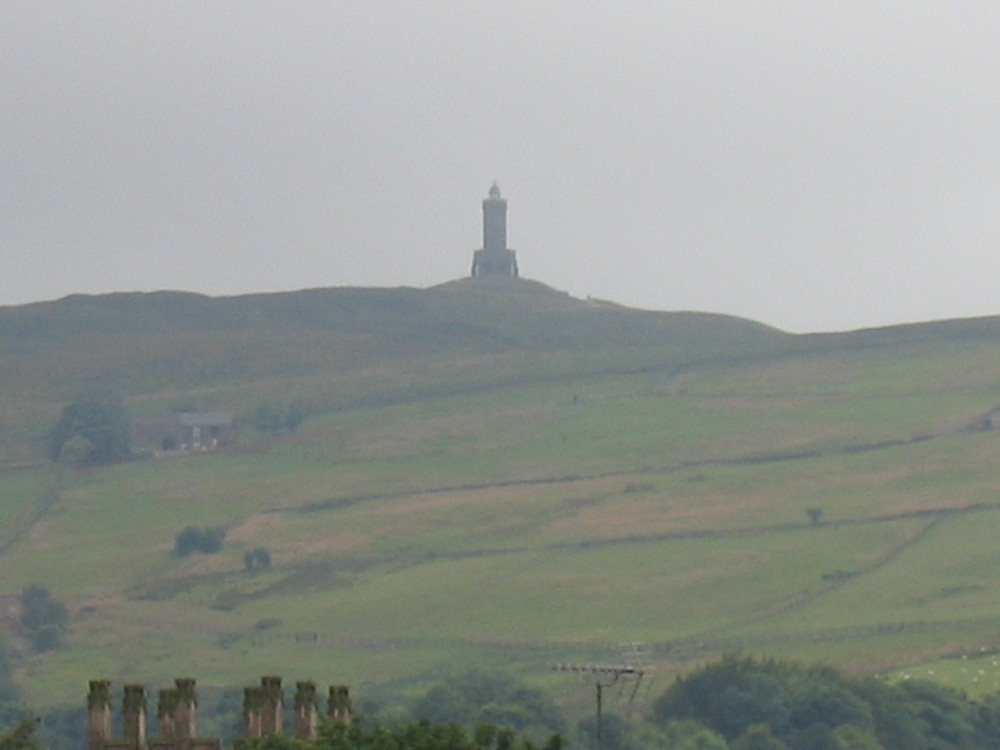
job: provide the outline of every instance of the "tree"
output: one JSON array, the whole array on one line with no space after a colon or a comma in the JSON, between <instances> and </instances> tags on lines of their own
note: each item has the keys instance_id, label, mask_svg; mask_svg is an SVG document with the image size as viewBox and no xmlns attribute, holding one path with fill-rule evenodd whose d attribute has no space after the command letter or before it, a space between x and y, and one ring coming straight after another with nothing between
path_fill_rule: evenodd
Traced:
<instances>
[{"instance_id":1,"label":"tree","mask_svg":"<svg viewBox=\"0 0 1000 750\"><path fill-rule=\"evenodd\" d=\"M824 510L821 508L815 507L811 507L806 510L807 515L809 519L810 525L815 526L819 525L822 521Z\"/></svg>"},{"instance_id":2,"label":"tree","mask_svg":"<svg viewBox=\"0 0 1000 750\"><path fill-rule=\"evenodd\" d=\"M21 596L22 612L20 618L20 624L27 632L36 651L52 650L60 645L62 636L68 626L68 615L65 605L51 596L50 592L43 586L32 584L23 590Z\"/></svg>"},{"instance_id":3,"label":"tree","mask_svg":"<svg viewBox=\"0 0 1000 750\"><path fill-rule=\"evenodd\" d=\"M235 746L236 750L535 750L536 746L514 734L508 727L478 726L471 735L465 728L453 723L433 723L424 719L389 728L376 724L366 726L357 722L349 726L341 723L330 723L321 727L319 737L314 741L301 741L285 735L272 735L260 738L238 740ZM540 750L560 750L563 740L557 735L553 735Z\"/></svg>"},{"instance_id":4,"label":"tree","mask_svg":"<svg viewBox=\"0 0 1000 750\"><path fill-rule=\"evenodd\" d=\"M128 417L121 399L113 396L103 395L76 401L64 407L50 434L49 455L53 461L60 461L74 465L98 465L118 462L131 458L130 429Z\"/></svg>"},{"instance_id":5,"label":"tree","mask_svg":"<svg viewBox=\"0 0 1000 750\"><path fill-rule=\"evenodd\" d=\"M36 734L39 743L47 750L79 750L88 746L88 734L87 730L88 714L86 707L78 705L52 707L45 710L41 717L41 721Z\"/></svg>"},{"instance_id":6,"label":"tree","mask_svg":"<svg viewBox=\"0 0 1000 750\"><path fill-rule=\"evenodd\" d=\"M721 734L729 741L743 734L750 725L767 724L779 738L787 728L790 715L789 698L787 687L787 672L792 668L779 662L727 656L721 661L676 682L653 706L654 717L662 726L675 719L693 719Z\"/></svg>"},{"instance_id":7,"label":"tree","mask_svg":"<svg viewBox=\"0 0 1000 750\"><path fill-rule=\"evenodd\" d=\"M976 708L975 715L975 723L976 743L977 747L995 749L1000 747L1000 693L994 693L983 698Z\"/></svg>"},{"instance_id":8,"label":"tree","mask_svg":"<svg viewBox=\"0 0 1000 750\"><path fill-rule=\"evenodd\" d=\"M251 423L258 432L274 435L286 431L291 434L295 434L306 417L305 411L300 407L293 404L286 407L275 403L265 403L258 406L251 418Z\"/></svg>"},{"instance_id":9,"label":"tree","mask_svg":"<svg viewBox=\"0 0 1000 750\"><path fill-rule=\"evenodd\" d=\"M834 733L840 746L840 750L884 750L884 748L872 734L855 726L845 725L837 727Z\"/></svg>"},{"instance_id":10,"label":"tree","mask_svg":"<svg viewBox=\"0 0 1000 750\"><path fill-rule=\"evenodd\" d=\"M600 749L605 750L633 750L636 746L630 742L630 725L625 719L614 713L606 712L602 714ZM597 721L596 716L590 715L578 722L576 728L580 746L586 750L593 750L598 748L597 735Z\"/></svg>"},{"instance_id":11,"label":"tree","mask_svg":"<svg viewBox=\"0 0 1000 750\"><path fill-rule=\"evenodd\" d=\"M83 466L95 462L95 455L96 449L94 445L91 441L79 434L75 434L62 445L57 459L59 463L70 466Z\"/></svg>"},{"instance_id":12,"label":"tree","mask_svg":"<svg viewBox=\"0 0 1000 750\"><path fill-rule=\"evenodd\" d=\"M35 730L39 722L37 717L25 717L11 730L0 733L0 750L42 750L42 747L35 737Z\"/></svg>"},{"instance_id":13,"label":"tree","mask_svg":"<svg viewBox=\"0 0 1000 750\"><path fill-rule=\"evenodd\" d=\"M22 701L22 695L14 680L11 653L4 641L0 639L0 727L11 726L24 717L28 710Z\"/></svg>"},{"instance_id":14,"label":"tree","mask_svg":"<svg viewBox=\"0 0 1000 750\"><path fill-rule=\"evenodd\" d=\"M727 750L728 745L722 736L697 722L689 720L672 721L667 725L664 731L665 746L673 750Z\"/></svg>"},{"instance_id":15,"label":"tree","mask_svg":"<svg viewBox=\"0 0 1000 750\"><path fill-rule=\"evenodd\" d=\"M817 669L794 680L789 701L790 713L789 725L794 730L805 730L817 723L823 723L831 727L846 725L867 728L874 726L870 708L846 685L841 682L838 675Z\"/></svg>"},{"instance_id":16,"label":"tree","mask_svg":"<svg viewBox=\"0 0 1000 750\"><path fill-rule=\"evenodd\" d=\"M472 671L430 689L424 696L416 701L412 709L413 716L437 723L453 722L463 727L473 727L479 724L503 725L519 731L536 735L547 735L563 730L563 722L559 711L551 699L541 691L524 685L505 675Z\"/></svg>"},{"instance_id":17,"label":"tree","mask_svg":"<svg viewBox=\"0 0 1000 750\"><path fill-rule=\"evenodd\" d=\"M839 742L831 727L824 722L817 722L796 736L792 743L792 750L842 750Z\"/></svg>"},{"instance_id":18,"label":"tree","mask_svg":"<svg viewBox=\"0 0 1000 750\"><path fill-rule=\"evenodd\" d=\"M14 681L13 672L14 671L10 653L7 645L4 640L0 640L0 704L15 704L20 702L21 694Z\"/></svg>"},{"instance_id":19,"label":"tree","mask_svg":"<svg viewBox=\"0 0 1000 750\"><path fill-rule=\"evenodd\" d=\"M894 684L871 678L859 680L845 677L828 667L805 666L791 662L727 657L675 682L653 706L654 718L662 727L677 719L692 719L727 737L733 750L972 750L1000 750L1000 699L973 701L960 691L916 680Z\"/></svg>"},{"instance_id":20,"label":"tree","mask_svg":"<svg viewBox=\"0 0 1000 750\"><path fill-rule=\"evenodd\" d=\"M175 536L175 543L174 554L178 557L184 557L194 553L211 554L220 552L226 531L222 526L198 527L192 525L186 527Z\"/></svg>"},{"instance_id":21,"label":"tree","mask_svg":"<svg viewBox=\"0 0 1000 750\"><path fill-rule=\"evenodd\" d=\"M897 688L905 697L906 702L917 714L926 726L930 728L934 741L929 746L935 748L965 748L974 733L974 711L965 694L955 689L928 682L916 680L902 683Z\"/></svg>"},{"instance_id":22,"label":"tree","mask_svg":"<svg viewBox=\"0 0 1000 750\"><path fill-rule=\"evenodd\" d=\"M862 681L855 686L855 693L871 707L875 728L874 733L885 750L920 750L927 747L927 739L931 729L920 716L916 706L907 701L899 685L891 685L872 679Z\"/></svg>"},{"instance_id":23,"label":"tree","mask_svg":"<svg viewBox=\"0 0 1000 750\"><path fill-rule=\"evenodd\" d=\"M775 737L769 726L761 724L757 724L749 727L743 735L732 743L732 750L787 750L788 746Z\"/></svg>"}]
</instances>

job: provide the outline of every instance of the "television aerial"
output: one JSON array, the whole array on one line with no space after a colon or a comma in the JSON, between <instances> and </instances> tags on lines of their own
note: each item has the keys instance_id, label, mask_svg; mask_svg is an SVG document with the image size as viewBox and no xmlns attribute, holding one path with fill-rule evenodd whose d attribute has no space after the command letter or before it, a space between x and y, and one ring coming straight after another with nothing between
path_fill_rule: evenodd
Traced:
<instances>
[{"instance_id":1,"label":"television aerial","mask_svg":"<svg viewBox=\"0 0 1000 750\"><path fill-rule=\"evenodd\" d=\"M634 702L645 677L652 672L648 651L643 644L636 642L621 643L623 654L622 665L607 665L559 663L553 665L554 670L576 673L594 686L596 695L596 742L597 750L602 750L602 721L604 690L618 686L618 699L630 707Z\"/></svg>"}]
</instances>

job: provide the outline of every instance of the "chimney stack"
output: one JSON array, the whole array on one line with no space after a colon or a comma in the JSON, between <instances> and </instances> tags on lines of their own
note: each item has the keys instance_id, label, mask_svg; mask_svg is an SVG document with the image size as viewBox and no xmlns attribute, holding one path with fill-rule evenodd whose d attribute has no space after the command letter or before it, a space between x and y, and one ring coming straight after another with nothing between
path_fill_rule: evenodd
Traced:
<instances>
[{"instance_id":1,"label":"chimney stack","mask_svg":"<svg viewBox=\"0 0 1000 750\"><path fill-rule=\"evenodd\" d=\"M310 681L301 681L296 683L295 706L296 725L295 734L297 739L308 741L315 740L317 735L318 720L316 702L316 684Z\"/></svg>"},{"instance_id":2,"label":"chimney stack","mask_svg":"<svg viewBox=\"0 0 1000 750\"><path fill-rule=\"evenodd\" d=\"M89 719L88 741L90 750L103 750L105 745L111 738L111 715L110 681L106 680L89 681L88 705Z\"/></svg>"},{"instance_id":3,"label":"chimney stack","mask_svg":"<svg viewBox=\"0 0 1000 750\"><path fill-rule=\"evenodd\" d=\"M174 727L176 747L181 750L185 750L190 747L192 739L196 737L197 702L195 688L195 680L191 678L175 678L176 703L174 711Z\"/></svg>"},{"instance_id":4,"label":"chimney stack","mask_svg":"<svg viewBox=\"0 0 1000 750\"><path fill-rule=\"evenodd\" d=\"M139 684L124 685L123 700L123 722L124 740L131 750L146 750L147 743L146 732L147 717L146 713L147 707L144 686Z\"/></svg>"},{"instance_id":5,"label":"chimney stack","mask_svg":"<svg viewBox=\"0 0 1000 750\"><path fill-rule=\"evenodd\" d=\"M266 676L261 679L262 702L261 713L261 732L264 736L281 733L283 728L283 695L280 676Z\"/></svg>"},{"instance_id":6,"label":"chimney stack","mask_svg":"<svg viewBox=\"0 0 1000 750\"><path fill-rule=\"evenodd\" d=\"M349 694L348 686L345 685L329 686L328 714L331 721L347 724L351 724L351 702Z\"/></svg>"}]
</instances>

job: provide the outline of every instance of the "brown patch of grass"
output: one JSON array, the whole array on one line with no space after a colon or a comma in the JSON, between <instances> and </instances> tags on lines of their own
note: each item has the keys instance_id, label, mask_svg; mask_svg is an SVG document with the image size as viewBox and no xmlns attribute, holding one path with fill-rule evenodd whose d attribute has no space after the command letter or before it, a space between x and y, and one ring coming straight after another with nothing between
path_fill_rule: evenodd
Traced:
<instances>
[{"instance_id":1,"label":"brown patch of grass","mask_svg":"<svg viewBox=\"0 0 1000 750\"><path fill-rule=\"evenodd\" d=\"M242 520L227 530L227 539L233 541L244 541L258 537L268 532L273 532L285 522L281 515L272 513L265 514L259 513Z\"/></svg>"},{"instance_id":2,"label":"brown patch of grass","mask_svg":"<svg viewBox=\"0 0 1000 750\"><path fill-rule=\"evenodd\" d=\"M371 543L371 536L352 532L336 532L332 533L324 531L319 536L307 538L303 536L290 541L286 538L278 541L274 546L274 550L279 551L282 557L288 557L294 560L312 556L345 555L357 553ZM275 560L275 565L281 562Z\"/></svg>"}]
</instances>

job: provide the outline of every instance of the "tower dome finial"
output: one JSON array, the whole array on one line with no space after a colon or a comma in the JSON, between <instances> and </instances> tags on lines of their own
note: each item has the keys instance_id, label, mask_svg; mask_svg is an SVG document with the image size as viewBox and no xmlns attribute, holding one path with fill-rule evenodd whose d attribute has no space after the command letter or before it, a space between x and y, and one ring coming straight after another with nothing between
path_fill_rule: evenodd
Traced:
<instances>
[{"instance_id":1,"label":"tower dome finial","mask_svg":"<svg viewBox=\"0 0 1000 750\"><path fill-rule=\"evenodd\" d=\"M489 199L499 199L501 196L500 190L498 186L496 181L494 181L489 191Z\"/></svg>"}]
</instances>

